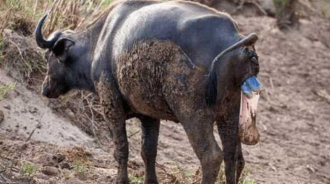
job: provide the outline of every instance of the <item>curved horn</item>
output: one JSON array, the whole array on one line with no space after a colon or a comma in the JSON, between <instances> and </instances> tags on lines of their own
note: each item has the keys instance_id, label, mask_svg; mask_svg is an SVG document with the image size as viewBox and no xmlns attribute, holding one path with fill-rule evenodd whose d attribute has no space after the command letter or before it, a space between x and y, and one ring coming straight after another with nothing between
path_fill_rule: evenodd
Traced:
<instances>
[{"instance_id":1,"label":"curved horn","mask_svg":"<svg viewBox=\"0 0 330 184\"><path fill-rule=\"evenodd\" d=\"M51 48L53 47L55 43L58 39L60 35L60 32L56 33L52 39L50 40L46 40L43 38L42 31L42 27L46 18L47 18L48 14L46 14L40 19L37 25L35 32L35 36L37 44L40 48L46 49L47 48Z\"/></svg>"}]
</instances>

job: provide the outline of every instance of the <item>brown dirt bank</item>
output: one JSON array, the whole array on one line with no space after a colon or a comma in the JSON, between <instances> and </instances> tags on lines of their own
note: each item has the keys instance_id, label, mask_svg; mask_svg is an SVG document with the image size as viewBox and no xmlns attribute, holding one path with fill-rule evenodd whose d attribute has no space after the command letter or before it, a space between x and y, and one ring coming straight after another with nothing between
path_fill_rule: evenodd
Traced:
<instances>
[{"instance_id":1,"label":"brown dirt bank","mask_svg":"<svg viewBox=\"0 0 330 184\"><path fill-rule=\"evenodd\" d=\"M252 178L259 183L300 183L312 184L330 183L330 113L330 87L329 83L330 73L330 24L329 20L316 17L301 20L301 27L299 31L280 32L275 25L275 19L266 17L251 17L235 16L243 33L257 32L260 38L256 46L260 58L261 72L259 77L263 85L264 90L259 107L258 122L261 135L261 142L255 146L244 146L244 154L247 162L248 178ZM98 143L71 125L71 120L47 108L47 101L19 84L15 90L8 93L6 99L0 102L0 110L4 112L5 119L0 125L0 171L6 169L4 176L13 180L12 175L22 181L38 183L111 183L113 179L115 166L112 156L112 143L101 139L102 147ZM193 183L200 180L197 176L199 165L181 125L169 122L162 122L160 133L157 169L159 173L161 183ZM139 123L135 118L128 122L128 133L130 145L130 158L131 180L135 183L139 183L143 174L143 165L140 156L140 133ZM44 134L43 128L55 126L52 130L56 130L50 140L38 136ZM0 86L15 82L1 71ZM46 166L58 168L55 175L43 174ZM32 175L27 176L28 163L34 163ZM26 141L39 121L42 129L36 129L30 140ZM58 162L58 155L64 155L65 160ZM59 146L58 141L66 144ZM48 121L50 117L54 117L52 121ZM107 130L99 129L99 131L107 132ZM46 111L47 118L43 117ZM29 122L30 126L24 125ZM14 167L10 169L11 163ZM22 179L23 175L27 180Z\"/></svg>"}]
</instances>

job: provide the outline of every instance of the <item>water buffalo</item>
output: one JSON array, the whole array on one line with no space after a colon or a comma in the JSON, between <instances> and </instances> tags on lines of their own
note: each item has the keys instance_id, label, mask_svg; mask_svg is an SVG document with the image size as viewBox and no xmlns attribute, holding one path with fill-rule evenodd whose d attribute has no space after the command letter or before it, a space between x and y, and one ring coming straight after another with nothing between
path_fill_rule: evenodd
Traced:
<instances>
[{"instance_id":1,"label":"water buffalo","mask_svg":"<svg viewBox=\"0 0 330 184\"><path fill-rule=\"evenodd\" d=\"M258 58L254 48L257 37L254 33L244 38L238 31L237 25L230 16L197 3L180 1L137 1L133 0L115 3L96 21L85 30L75 32L69 31L63 32L59 31L54 33L46 40L42 37L42 27L47 16L42 17L37 26L35 34L38 46L44 49L48 49L46 56L48 64L48 72L43 84L42 95L51 98L56 98L73 89L89 90L98 94L104 109L104 116L113 131L113 139L116 147L114 156L119 165L116 183L121 184L129 183L127 170L128 152L128 144L125 125L125 120L134 117L141 119L142 129L142 146L141 154L145 164L145 184L158 183L155 170L160 119L170 120L181 123L202 166L202 184L214 184L222 161L224 158L227 183L233 184L238 182L239 177L244 166L244 161L241 148L241 142L248 144L255 144L259 136L255 127L255 112L246 110L250 107L247 101L241 108L241 102L246 101L247 97L259 92L260 88L256 77L259 71ZM215 121L223 144L224 154L215 140L213 131ZM247 116L240 119L240 111ZM240 128L241 123L249 131Z\"/></svg>"}]
</instances>

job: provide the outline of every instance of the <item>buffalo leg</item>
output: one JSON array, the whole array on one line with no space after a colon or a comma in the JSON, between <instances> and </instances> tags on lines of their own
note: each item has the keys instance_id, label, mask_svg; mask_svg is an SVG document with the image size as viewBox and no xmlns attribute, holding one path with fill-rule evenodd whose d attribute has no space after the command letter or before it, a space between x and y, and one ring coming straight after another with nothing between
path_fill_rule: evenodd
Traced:
<instances>
[{"instance_id":1,"label":"buffalo leg","mask_svg":"<svg viewBox=\"0 0 330 184\"><path fill-rule=\"evenodd\" d=\"M199 109L191 109L187 110L187 104L192 103L190 98L186 100L182 99L179 101L183 104L176 104L181 106L178 107L173 106L173 110L181 123L188 137L189 141L192 146L195 153L200 161L202 169L202 184L214 184L218 175L221 163L223 159L223 155L221 150L216 141L213 132L213 115L211 111L206 110L202 107Z\"/></svg>"},{"instance_id":2,"label":"buffalo leg","mask_svg":"<svg viewBox=\"0 0 330 184\"><path fill-rule=\"evenodd\" d=\"M245 162L242 151L241 143L239 141L238 146L238 148L237 153L238 151L237 166L237 173L236 171L237 175L236 182L239 183L239 180L240 178L245 165Z\"/></svg>"},{"instance_id":3,"label":"buffalo leg","mask_svg":"<svg viewBox=\"0 0 330 184\"><path fill-rule=\"evenodd\" d=\"M101 103L104 109L104 117L107 123L109 123L113 135L113 139L115 146L114 157L118 164L118 171L116 180L116 184L128 184L129 182L128 177L127 166L129 150L128 149L128 143L126 131L126 123L125 125L126 115L123 106L123 102L121 98L120 94L114 84L113 80L109 77L104 74L102 74L98 83L97 88L98 93L101 101Z\"/></svg>"},{"instance_id":4,"label":"buffalo leg","mask_svg":"<svg viewBox=\"0 0 330 184\"><path fill-rule=\"evenodd\" d=\"M223 157L221 150L215 140L213 132L213 123L210 119L206 122L204 118L193 117L188 121L183 121L182 123L185 130L188 136L188 138L195 152L201 163L202 169L202 184L214 184L218 175L218 174Z\"/></svg>"},{"instance_id":5,"label":"buffalo leg","mask_svg":"<svg viewBox=\"0 0 330 184\"><path fill-rule=\"evenodd\" d=\"M217 122L218 129L222 143L224 152L225 170L226 180L227 184L234 184L238 183L239 178L244 167L245 162L242 154L241 143L238 136L238 120L239 114L235 113L231 116L226 118L223 118Z\"/></svg>"},{"instance_id":6,"label":"buffalo leg","mask_svg":"<svg viewBox=\"0 0 330 184\"><path fill-rule=\"evenodd\" d=\"M214 124L214 114L212 109L205 104L204 91L200 89L205 87L203 81L199 80L204 78L205 73L198 70L194 67L189 58L184 54L173 57L176 60L169 62L169 64L163 88L163 95L168 105L176 117L178 121L180 121L186 133L196 155L200 161L202 170L202 184L214 184L217 178L222 160L223 160L223 154L215 139L213 132Z\"/></svg>"},{"instance_id":7,"label":"buffalo leg","mask_svg":"<svg viewBox=\"0 0 330 184\"><path fill-rule=\"evenodd\" d=\"M155 167L155 163L157 154L157 147L159 131L160 124L160 120L151 118L149 117L144 116L139 118L141 122L142 134L142 142L141 155L143 159L145 166L145 184L158 184Z\"/></svg>"}]
</instances>

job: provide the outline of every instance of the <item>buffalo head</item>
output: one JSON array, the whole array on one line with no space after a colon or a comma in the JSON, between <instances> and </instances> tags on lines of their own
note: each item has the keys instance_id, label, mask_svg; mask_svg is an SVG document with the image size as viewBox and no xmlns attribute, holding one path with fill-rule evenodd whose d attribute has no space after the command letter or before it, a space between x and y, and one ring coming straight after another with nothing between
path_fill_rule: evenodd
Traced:
<instances>
[{"instance_id":1,"label":"buffalo head","mask_svg":"<svg viewBox=\"0 0 330 184\"><path fill-rule=\"evenodd\" d=\"M47 49L45 56L47 63L47 76L46 76L42 86L42 94L49 98L56 98L66 93L71 89L75 88L79 88L78 84L79 82L79 71L83 70L84 66L80 65L84 62L81 60L86 60L86 52L83 51L82 44L77 43L82 40L78 39L77 38L76 34L68 31L64 32L59 31L54 33L46 40L44 38L42 34L42 27L47 16L48 15L44 15L39 21L35 31L35 35L36 41L38 46L43 49Z\"/></svg>"}]
</instances>

